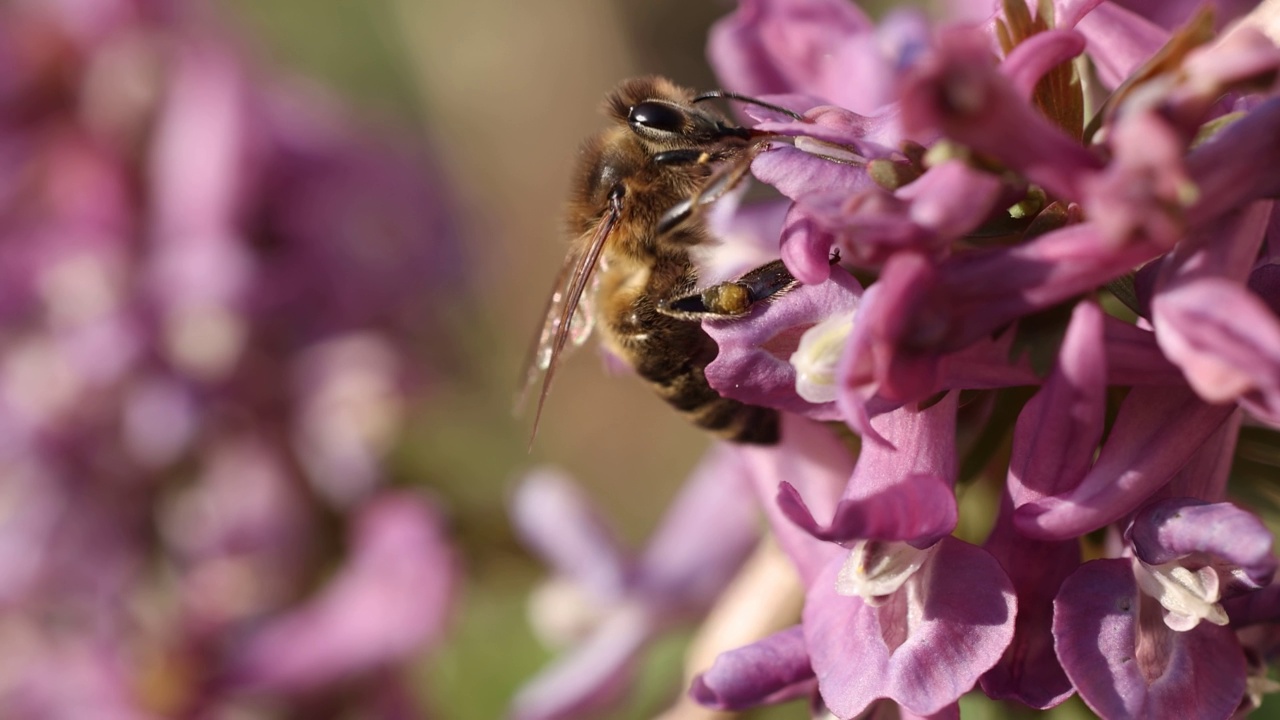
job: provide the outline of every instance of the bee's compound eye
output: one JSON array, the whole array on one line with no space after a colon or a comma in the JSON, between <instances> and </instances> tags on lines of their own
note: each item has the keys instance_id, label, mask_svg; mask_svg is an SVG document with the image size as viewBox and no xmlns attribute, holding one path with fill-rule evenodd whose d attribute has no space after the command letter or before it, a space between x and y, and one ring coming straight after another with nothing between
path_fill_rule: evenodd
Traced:
<instances>
[{"instance_id":1,"label":"bee's compound eye","mask_svg":"<svg viewBox=\"0 0 1280 720\"><path fill-rule=\"evenodd\" d=\"M629 124L669 133L679 133L685 128L685 115L678 109L668 104L655 101L645 101L631 107L628 117Z\"/></svg>"}]
</instances>

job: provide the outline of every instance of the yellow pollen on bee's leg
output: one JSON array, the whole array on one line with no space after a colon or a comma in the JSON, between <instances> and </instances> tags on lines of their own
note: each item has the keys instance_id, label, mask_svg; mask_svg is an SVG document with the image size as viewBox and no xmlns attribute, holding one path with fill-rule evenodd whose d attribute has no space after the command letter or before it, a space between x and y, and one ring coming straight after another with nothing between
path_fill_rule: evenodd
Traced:
<instances>
[{"instance_id":1,"label":"yellow pollen on bee's leg","mask_svg":"<svg viewBox=\"0 0 1280 720\"><path fill-rule=\"evenodd\" d=\"M750 292L746 287L733 283L723 283L706 289L702 295L703 304L709 310L719 315L740 315L750 309L751 303Z\"/></svg>"}]
</instances>

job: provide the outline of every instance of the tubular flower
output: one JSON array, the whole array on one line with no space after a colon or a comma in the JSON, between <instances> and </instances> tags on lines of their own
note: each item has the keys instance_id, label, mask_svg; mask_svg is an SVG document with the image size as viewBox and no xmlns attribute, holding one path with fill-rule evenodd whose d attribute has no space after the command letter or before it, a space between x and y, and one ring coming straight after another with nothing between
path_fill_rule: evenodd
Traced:
<instances>
[{"instance_id":1,"label":"tubular flower","mask_svg":"<svg viewBox=\"0 0 1280 720\"><path fill-rule=\"evenodd\" d=\"M958 22L931 24L922 15L894 10L877 24L846 0L744 0L712 30L709 55L727 90L764 101L742 109L762 143L750 171L785 197L786 207L758 225L800 285L741 317L703 322L721 352L705 373L723 396L782 411L784 433L777 448L738 448L735 473L751 478L771 530L798 573L806 598L796 626L768 631L698 671L690 695L710 708L733 709L803 697L830 716L951 716L970 690L1044 710L1075 694L1104 718L1163 717L1175 712L1226 719L1259 693L1275 618L1271 535L1249 509L1226 502L1226 487L1242 436L1256 449L1280 442L1280 288L1275 271L1280 224L1271 199L1280 194L1280 51L1238 3L1219 3L1216 17L1180 2L953 3ZM555 563L597 597L630 597L637 582L603 538ZM965 518L955 488L981 478L1005 484L985 516L995 524L985 538ZM1252 459L1237 468L1274 480L1274 462ZM617 636L638 648L647 629Z\"/></svg>"},{"instance_id":2,"label":"tubular flower","mask_svg":"<svg viewBox=\"0 0 1280 720\"><path fill-rule=\"evenodd\" d=\"M513 497L512 518L525 543L555 570L554 576L532 599L531 608L535 627L548 643L572 647L515 696L511 716L529 720L577 717L602 710L623 700L635 674L637 657L652 638L681 622L700 618L734 575L758 539L756 506L748 487L738 449L722 445L713 450L699 467L644 550L638 554L627 553L614 539L605 522L570 481L554 471L541 471L525 479Z\"/></svg>"}]
</instances>

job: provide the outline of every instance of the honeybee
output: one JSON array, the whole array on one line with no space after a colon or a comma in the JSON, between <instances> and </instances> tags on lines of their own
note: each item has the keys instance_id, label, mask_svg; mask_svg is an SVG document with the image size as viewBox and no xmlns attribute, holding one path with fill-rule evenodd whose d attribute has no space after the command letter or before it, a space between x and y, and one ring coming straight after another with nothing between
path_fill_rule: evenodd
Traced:
<instances>
[{"instance_id":1,"label":"honeybee","mask_svg":"<svg viewBox=\"0 0 1280 720\"><path fill-rule=\"evenodd\" d=\"M724 398L708 385L704 370L717 354L717 346L700 327L703 318L738 316L796 284L779 260L732 280L699 290L691 249L710 241L700 210L739 184L748 172L751 161L775 136L737 126L701 103L716 97L751 102L800 119L795 113L757 100L719 91L698 95L659 76L625 80L607 96L604 108L613 124L584 144L572 181L567 224L574 240L547 303L544 324L530 354L525 392L542 376L534 433L560 356L568 345L581 344L596 326L605 348L627 361L663 398L699 426L735 442L772 445L779 438L777 411Z\"/></svg>"}]
</instances>

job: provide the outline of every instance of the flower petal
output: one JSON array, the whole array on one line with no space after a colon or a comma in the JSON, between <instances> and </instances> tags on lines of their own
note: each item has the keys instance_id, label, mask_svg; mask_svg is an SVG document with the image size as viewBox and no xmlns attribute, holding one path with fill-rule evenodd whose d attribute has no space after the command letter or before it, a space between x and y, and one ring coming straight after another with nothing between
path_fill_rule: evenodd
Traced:
<instances>
[{"instance_id":1,"label":"flower petal","mask_svg":"<svg viewBox=\"0 0 1280 720\"><path fill-rule=\"evenodd\" d=\"M1152 301L1152 313L1157 339L1168 357L1182 369L1189 383L1199 396L1212 403L1230 402L1239 399L1267 421L1280 422L1280 322L1264 302L1238 283L1215 278L1205 278L1184 282L1158 293Z\"/></svg>"},{"instance_id":2,"label":"flower petal","mask_svg":"<svg viewBox=\"0 0 1280 720\"><path fill-rule=\"evenodd\" d=\"M823 227L799 204L793 204L788 211L785 223L780 237L781 257L787 268L800 283L814 285L825 282L831 274L831 250L835 240L834 234Z\"/></svg>"},{"instance_id":3,"label":"flower petal","mask_svg":"<svg viewBox=\"0 0 1280 720\"><path fill-rule=\"evenodd\" d=\"M668 508L659 527L652 535L638 563L637 582L647 599L663 604L670 603L681 609L703 610L711 604L737 572L758 541L759 535L757 504L747 480L747 468L742 456L731 446L719 443L709 451Z\"/></svg>"},{"instance_id":4,"label":"flower petal","mask_svg":"<svg viewBox=\"0 0 1280 720\"><path fill-rule=\"evenodd\" d=\"M635 608L625 608L611 616L583 643L564 655L521 688L513 699L510 711L511 720L574 720L609 707L618 701L630 686L635 672L636 658L654 632L652 619Z\"/></svg>"},{"instance_id":5,"label":"flower petal","mask_svg":"<svg viewBox=\"0 0 1280 720\"><path fill-rule=\"evenodd\" d=\"M1100 168L1101 163L1075 140L1060 130L1030 105L997 69L987 38L979 33L951 30L940 34L935 53L926 57L903 89L902 106L904 128L909 134L916 134L933 129L979 152L991 155L1008 167L1019 172L1060 199L1077 200L1082 197L1081 181Z\"/></svg>"},{"instance_id":6,"label":"flower petal","mask_svg":"<svg viewBox=\"0 0 1280 720\"><path fill-rule=\"evenodd\" d=\"M855 500L841 500L831 524L824 527L813 518L800 494L788 483L782 483L777 500L784 514L793 522L816 538L833 542L843 542L855 539L912 540L924 545L954 529L958 517L953 487L941 478L929 475L908 475L898 484L877 494ZM876 446L870 442L864 448Z\"/></svg>"},{"instance_id":7,"label":"flower petal","mask_svg":"<svg viewBox=\"0 0 1280 720\"><path fill-rule=\"evenodd\" d=\"M853 35L870 32L874 25L855 6L834 0L746 0L739 4L738 10L716 23L708 40L708 56L725 86L739 92L756 95L814 89L823 85L823 79L833 72L826 69L836 51Z\"/></svg>"},{"instance_id":8,"label":"flower petal","mask_svg":"<svg viewBox=\"0 0 1280 720\"><path fill-rule=\"evenodd\" d=\"M1039 80L1055 67L1076 57L1084 51L1086 42L1082 35L1070 29L1055 29L1037 33L1027 38L1012 49L1000 66L1000 70L1010 81L1017 93L1025 99L1030 99Z\"/></svg>"},{"instance_id":9,"label":"flower petal","mask_svg":"<svg viewBox=\"0 0 1280 720\"><path fill-rule=\"evenodd\" d=\"M837 501L854 467L854 459L851 453L827 427L797 416L784 413L782 439L776 447L742 446L738 449L744 457L759 500L774 536L783 550L795 565L804 584L808 585L830 558L846 554L839 547L816 539L789 520L775 500L784 482L796 487L819 517L826 519L834 513Z\"/></svg>"},{"instance_id":10,"label":"flower petal","mask_svg":"<svg viewBox=\"0 0 1280 720\"><path fill-rule=\"evenodd\" d=\"M1169 32L1130 10L1115 3L1094 1L1087 4L1097 6L1081 19L1076 29L1087 38L1089 57L1097 68L1100 79L1107 88L1115 89L1139 67L1154 55L1169 39Z\"/></svg>"},{"instance_id":11,"label":"flower petal","mask_svg":"<svg viewBox=\"0 0 1280 720\"><path fill-rule=\"evenodd\" d=\"M886 442L868 420L867 403L876 396L892 402L910 402L924 399L938 384L940 356L929 347L935 342L934 333L945 330L930 322L927 304L929 291L936 285L937 270L927 259L917 253L898 253L885 267L879 280L864 294L849 345L841 359L839 374L842 390L836 400L854 431L879 442Z\"/></svg>"},{"instance_id":12,"label":"flower petal","mask_svg":"<svg viewBox=\"0 0 1280 720\"><path fill-rule=\"evenodd\" d=\"M607 522L579 487L560 471L544 468L530 473L516 488L508 507L513 527L523 543L557 573L590 590L597 599L606 600L620 596L632 571L633 560L623 548Z\"/></svg>"},{"instance_id":13,"label":"flower petal","mask_svg":"<svg viewBox=\"0 0 1280 720\"><path fill-rule=\"evenodd\" d=\"M941 711L974 686L979 676L997 662L1012 637L1016 603L1012 586L997 562L982 549L948 537L936 544L932 557L921 569L924 596L908 601L899 591L890 602L875 609L857 598L837 595L833 585L845 558L834 558L811 588L803 616L805 638L824 702L839 717L855 717L878 698L890 698L916 714L926 715ZM908 611L913 619L906 628Z\"/></svg>"},{"instance_id":14,"label":"flower petal","mask_svg":"<svg viewBox=\"0 0 1280 720\"><path fill-rule=\"evenodd\" d=\"M1153 501L1163 498L1188 497L1210 502L1219 502L1227 497L1227 487L1234 461L1237 443L1244 414L1242 410L1235 410L1209 437L1172 479L1166 487L1153 497Z\"/></svg>"},{"instance_id":15,"label":"flower petal","mask_svg":"<svg viewBox=\"0 0 1280 720\"><path fill-rule=\"evenodd\" d=\"M1113 155L1106 168L1079 181L1085 196L1081 202L1089 211L1091 220L1104 236L1117 243L1150 242L1164 248L1172 247L1185 233L1183 220L1185 208L1196 199L1196 190L1184 162L1188 137L1156 110L1126 112L1111 125L1109 143Z\"/></svg>"},{"instance_id":16,"label":"flower petal","mask_svg":"<svg viewBox=\"0 0 1280 720\"><path fill-rule=\"evenodd\" d=\"M694 678L689 694L703 706L719 710L738 710L785 701L807 695L815 689L814 673L810 665L801 625L774 634L748 646L720 654L710 669Z\"/></svg>"},{"instance_id":17,"label":"flower petal","mask_svg":"<svg viewBox=\"0 0 1280 720\"><path fill-rule=\"evenodd\" d=\"M1004 189L996 175L979 170L960 160L948 160L930 168L920 177L913 182L900 188L894 195L910 202L909 215L913 222L946 240L959 238L974 230L994 211Z\"/></svg>"},{"instance_id":18,"label":"flower petal","mask_svg":"<svg viewBox=\"0 0 1280 720\"><path fill-rule=\"evenodd\" d=\"M1269 171L1280 162L1280 133L1275 131L1280 125L1280 98L1270 98L1213 136L1211 140L1195 147L1185 158L1188 171L1198 190L1198 201L1187 212L1187 223L1193 227L1198 227L1251 200L1277 197L1280 193L1280 174Z\"/></svg>"},{"instance_id":19,"label":"flower petal","mask_svg":"<svg viewBox=\"0 0 1280 720\"><path fill-rule=\"evenodd\" d=\"M858 306L861 288L846 271L833 269L830 280L817 285L801 285L744 317L730 321L707 320L702 327L720 347L719 356L705 368L708 383L722 395L748 404L776 408L824 420L839 419L839 413L834 402L815 404L804 399L796 392L796 369L788 360L798 344L801 332L833 314L849 312Z\"/></svg>"},{"instance_id":20,"label":"flower petal","mask_svg":"<svg viewBox=\"0 0 1280 720\"><path fill-rule=\"evenodd\" d=\"M1117 559L1088 562L1065 581L1054 604L1053 633L1060 662L1083 700L1098 714L1107 718L1229 717L1243 697L1245 686L1245 659L1230 629L1203 623L1189 632L1172 632L1156 617L1154 622L1139 618L1142 599L1127 560ZM1153 604L1140 612L1156 612L1160 609Z\"/></svg>"},{"instance_id":21,"label":"flower petal","mask_svg":"<svg viewBox=\"0 0 1280 720\"><path fill-rule=\"evenodd\" d=\"M1164 28L1174 29L1184 25L1193 14L1206 4L1198 0L1123 0L1122 4L1143 17ZM1220 29L1233 20L1250 11L1257 3L1252 0L1213 0L1211 4L1214 10L1215 26Z\"/></svg>"},{"instance_id":22,"label":"flower petal","mask_svg":"<svg viewBox=\"0 0 1280 720\"><path fill-rule=\"evenodd\" d=\"M418 496L403 492L376 496L359 511L350 561L314 599L257 629L232 656L228 679L237 687L250 690L305 691L406 658L442 631L454 582L453 562L434 509Z\"/></svg>"},{"instance_id":23,"label":"flower petal","mask_svg":"<svg viewBox=\"0 0 1280 720\"><path fill-rule=\"evenodd\" d=\"M1136 509L1149 497L1166 484L1232 414L1235 408L1205 405L1187 389L1173 388L1135 387L1126 398L1108 438L1090 472L1073 491L1022 505L1014 518L1019 531L1031 537L1049 540L1076 537L1111 523Z\"/></svg>"},{"instance_id":24,"label":"flower petal","mask_svg":"<svg viewBox=\"0 0 1280 720\"><path fill-rule=\"evenodd\" d=\"M998 561L1008 574L1016 592L1018 609L1013 639L997 664L981 677L982 690L993 699L1014 700L1040 710L1058 705L1075 692L1057 658L1052 639L1053 601L1062 582L1079 566L1081 557L1079 541L1075 539L1063 541L1038 541L1019 535L1013 525L1013 505L1006 494L994 529L983 547Z\"/></svg>"},{"instance_id":25,"label":"flower petal","mask_svg":"<svg viewBox=\"0 0 1280 720\"><path fill-rule=\"evenodd\" d=\"M818 538L840 542L856 539L901 540L923 548L954 529L958 517L953 489L956 474L955 435L956 393L951 393L924 410L910 405L872 419L873 430L887 442L865 442L830 525L823 527L817 523L794 488L784 482L780 490L778 500L783 512L795 523Z\"/></svg>"},{"instance_id":26,"label":"flower petal","mask_svg":"<svg viewBox=\"0 0 1280 720\"><path fill-rule=\"evenodd\" d=\"M878 29L855 5L837 0L743 0L736 11L720 21L711 29L707 55L725 87L756 97L776 93L803 92L860 112L870 112L892 98L894 71L910 62L927 37L927 29L916 14L898 13L884 19Z\"/></svg>"},{"instance_id":27,"label":"flower petal","mask_svg":"<svg viewBox=\"0 0 1280 720\"><path fill-rule=\"evenodd\" d=\"M752 163L752 174L759 180L774 187L783 195L794 200L799 200L818 193L839 197L848 197L875 185L862 164L837 163L813 153L787 145L772 147L760 154Z\"/></svg>"},{"instance_id":28,"label":"flower petal","mask_svg":"<svg viewBox=\"0 0 1280 720\"><path fill-rule=\"evenodd\" d=\"M1211 558L1214 566L1220 568L1224 581L1233 580L1236 592L1255 590L1269 585L1277 569L1277 562L1272 552L1273 540L1271 533L1257 517L1228 503L1208 503L1190 498L1174 498L1149 505L1137 515L1127 534L1136 556L1148 565L1161 565L1194 555ZM1226 589L1222 595L1234 594Z\"/></svg>"},{"instance_id":29,"label":"flower petal","mask_svg":"<svg viewBox=\"0 0 1280 720\"><path fill-rule=\"evenodd\" d=\"M1223 605L1227 612L1233 628L1240 628L1262 623L1273 624L1280 623L1280 585L1274 584L1260 590L1230 598L1224 599Z\"/></svg>"},{"instance_id":30,"label":"flower petal","mask_svg":"<svg viewBox=\"0 0 1280 720\"><path fill-rule=\"evenodd\" d=\"M1092 302L1082 302L1076 306L1061 347L1056 367L1041 389L1027 404L1019 415L1015 428L1009 468L1008 487L1011 499L1017 505L1073 490L1086 477L1105 426L1107 378L1103 338L1104 316L1100 308Z\"/></svg>"}]
</instances>

